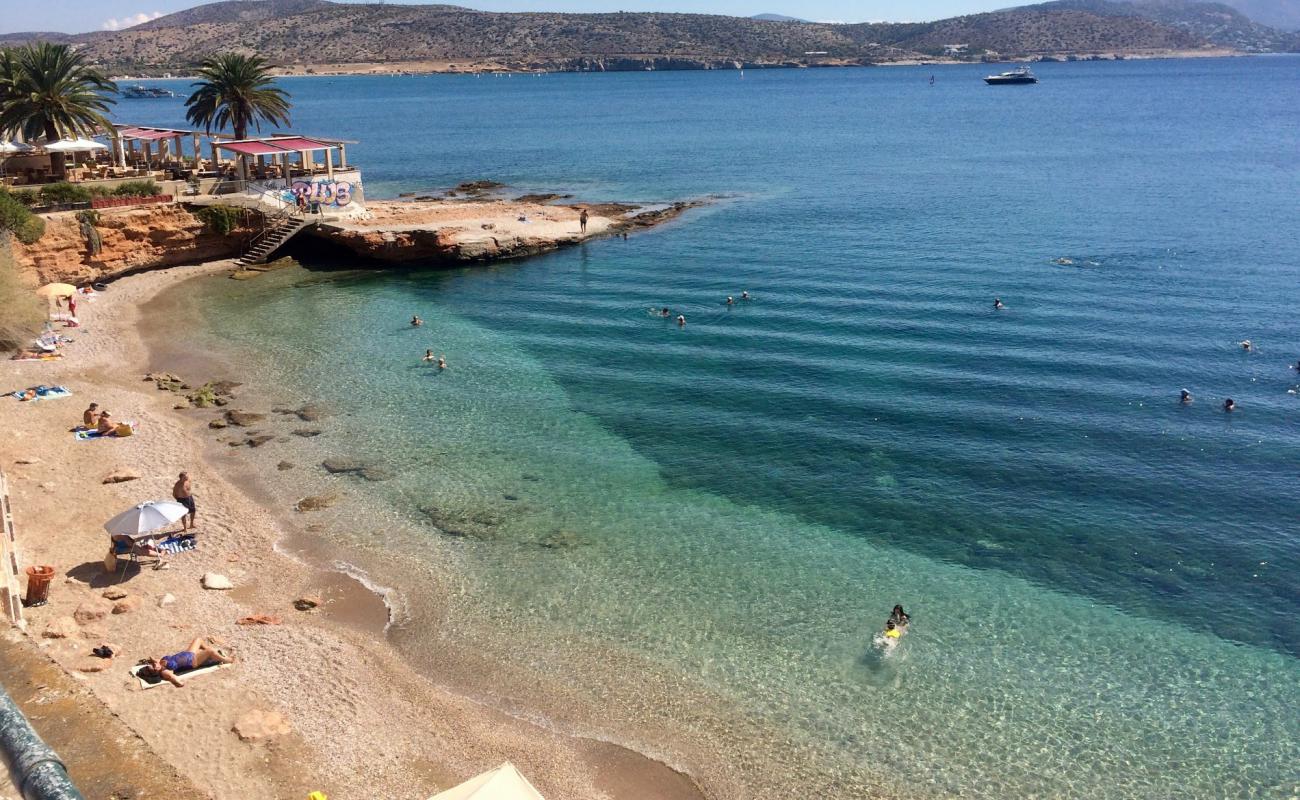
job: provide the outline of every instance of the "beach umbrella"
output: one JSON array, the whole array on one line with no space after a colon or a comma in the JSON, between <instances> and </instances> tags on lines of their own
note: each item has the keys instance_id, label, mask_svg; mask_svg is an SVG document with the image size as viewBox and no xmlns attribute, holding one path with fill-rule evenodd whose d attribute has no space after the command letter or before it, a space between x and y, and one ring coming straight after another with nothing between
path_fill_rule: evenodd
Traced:
<instances>
[{"instance_id":1,"label":"beach umbrella","mask_svg":"<svg viewBox=\"0 0 1300 800\"><path fill-rule=\"evenodd\" d=\"M47 152L82 152L96 150L108 150L107 145L89 139L81 138L75 139L64 139L57 142L46 144L44 148Z\"/></svg>"},{"instance_id":2,"label":"beach umbrella","mask_svg":"<svg viewBox=\"0 0 1300 800\"><path fill-rule=\"evenodd\" d=\"M481 774L457 786L433 796L428 800L544 800L544 798L509 761L497 768Z\"/></svg>"},{"instance_id":3,"label":"beach umbrella","mask_svg":"<svg viewBox=\"0 0 1300 800\"><path fill-rule=\"evenodd\" d=\"M36 293L42 297L51 298L59 298L72 296L77 292L76 287L66 283L51 283L37 289Z\"/></svg>"},{"instance_id":4,"label":"beach umbrella","mask_svg":"<svg viewBox=\"0 0 1300 800\"><path fill-rule=\"evenodd\" d=\"M0 140L0 155L6 156L29 152L34 148L21 142L14 142L6 140Z\"/></svg>"},{"instance_id":5,"label":"beach umbrella","mask_svg":"<svg viewBox=\"0 0 1300 800\"><path fill-rule=\"evenodd\" d=\"M137 505L117 515L104 524L104 529L111 535L126 535L135 538L155 531L180 519L189 513L188 509L179 503L171 501L149 501Z\"/></svg>"}]
</instances>

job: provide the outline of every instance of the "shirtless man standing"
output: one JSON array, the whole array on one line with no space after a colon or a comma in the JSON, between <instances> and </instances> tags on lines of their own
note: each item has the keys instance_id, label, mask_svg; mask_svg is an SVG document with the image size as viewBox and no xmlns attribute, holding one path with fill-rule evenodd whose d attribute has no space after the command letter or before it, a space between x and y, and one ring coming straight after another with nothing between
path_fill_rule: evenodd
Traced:
<instances>
[{"instance_id":1,"label":"shirtless man standing","mask_svg":"<svg viewBox=\"0 0 1300 800\"><path fill-rule=\"evenodd\" d=\"M176 501L188 509L188 514L181 519L183 532L195 528L196 506L192 491L192 484L187 472L181 472L173 488L173 496Z\"/></svg>"}]
</instances>

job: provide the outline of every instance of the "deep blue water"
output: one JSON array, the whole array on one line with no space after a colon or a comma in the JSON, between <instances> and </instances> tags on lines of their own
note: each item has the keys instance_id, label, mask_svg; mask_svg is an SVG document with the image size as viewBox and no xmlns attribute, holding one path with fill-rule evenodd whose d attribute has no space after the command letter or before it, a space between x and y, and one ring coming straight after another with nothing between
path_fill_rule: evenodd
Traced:
<instances>
[{"instance_id":1,"label":"deep blue water","mask_svg":"<svg viewBox=\"0 0 1300 800\"><path fill-rule=\"evenodd\" d=\"M1103 657L1132 670L1211 666L1151 708L1188 706L1162 733L1203 752L1204 763L1144 764L1154 781L1110 788L1135 797L1161 781L1191 797L1215 782L1241 738L1236 717L1262 718L1269 742L1237 788L1275 797L1294 789L1300 644L1300 395L1300 316L1300 58L1041 64L1037 87L984 87L981 67L483 77L319 78L288 80L297 132L360 140L349 148L372 198L488 177L524 189L569 190L586 199L661 201L718 195L717 203L661 230L490 269L394 273L302 287L271 300L248 285L213 287L212 319L246 346L291 341L295 365L345 352L342 374L280 363L286 379L346 406L349 386L383 380L399 398L389 414L365 402L354 409L410 436L432 422L401 415L427 403L467 462L459 484L477 507L504 450L533 465L551 462L566 484L534 499L555 524L624 543L620 559L589 558L570 602L611 616L598 635L633 649L672 651L659 636L708 609L737 626L709 643L720 663L744 651L747 592L791 615L754 634L821 667L863 632L823 623L849 608L882 617L897 599L982 635L1034 654L1002 665L1027 684L1060 666L1062 685L1156 698L1160 693L1096 663L1072 664L1070 627L1143 631ZM1106 754L995 781L963 760L989 719L972 713L970 733L954 751L917 757L938 792L1103 796L1070 769L1104 772L1120 762ZM426 347L391 325L418 310L432 320L433 348L448 348L457 388L406 367L403 350ZM692 585L692 570L737 581L736 595L712 596L702 580L649 614L599 587ZM479 555L484 575L530 577L501 600L517 604L574 574L551 575L523 555ZM1198 720L1231 674L1260 677L1273 693L1218 712L1231 722L1202 741ZM969 712L972 674L935 679L938 707L901 716ZM179 102L123 101L117 115L138 123L178 124ZM453 488L418 469L386 491L396 505ZM837 738L858 723L852 698L826 696ZM1054 724L1026 720L1034 736L1070 738L1084 722ZM806 676L773 681L792 697L819 696ZM624 542L612 531L643 515L657 524ZM664 304L689 318L683 331L646 313ZM401 443L375 432L371 449L401 461ZM1070 706L1046 687L1021 702ZM755 298L728 309L722 300L745 289ZM718 682L750 680L737 665ZM880 757L847 745L850 761ZM807 736L821 723L788 722ZM1139 728L1133 741L1161 740Z\"/></svg>"}]
</instances>

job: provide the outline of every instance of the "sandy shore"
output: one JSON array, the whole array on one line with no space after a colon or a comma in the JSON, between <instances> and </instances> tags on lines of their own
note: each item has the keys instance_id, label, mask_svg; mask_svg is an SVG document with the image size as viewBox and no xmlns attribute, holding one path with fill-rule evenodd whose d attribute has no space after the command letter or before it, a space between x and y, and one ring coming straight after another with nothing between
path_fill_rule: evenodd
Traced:
<instances>
[{"instance_id":1,"label":"sandy shore","mask_svg":"<svg viewBox=\"0 0 1300 800\"><path fill-rule=\"evenodd\" d=\"M48 605L27 610L28 634L0 642L0 651L38 648L82 687L81 704L97 702L205 798L300 798L317 789L334 798L423 798L510 759L550 798L700 798L714 795L664 764L615 745L563 734L490 708L435 685L408 666L382 636L387 611L381 599L350 578L299 561L283 553L289 533L239 482L244 476L222 474L206 456L205 417L175 407L177 398L140 379L152 366L141 332L144 304L159 292L204 271L231 269L228 262L142 274L117 281L96 302L79 305L83 327L65 332L75 340L57 362L2 362L0 388L6 391L38 384L65 384L75 396L31 403L0 397L0 464L9 476L22 564L50 564L57 570ZM102 566L108 540L100 525L111 515L145 499L164 499L179 471L190 471L199 508L199 549L172 557L169 569L134 568L109 576ZM142 657L177 652L198 635L218 637L236 653L237 665L193 680L184 688L140 689L127 670ZM90 401L139 426L133 437L80 442L69 431ZM278 733L246 741L231 729L255 711L277 713L285 722ZM218 572L234 582L233 592L202 589L204 572ZM238 625L237 620L256 613L280 617L279 625ZM120 655L107 662L89 654L99 643L111 643ZM318 611L296 611L295 598L323 598ZM131 471L140 477L120 484L103 482L114 471ZM125 593L116 608L103 594Z\"/></svg>"}]
</instances>

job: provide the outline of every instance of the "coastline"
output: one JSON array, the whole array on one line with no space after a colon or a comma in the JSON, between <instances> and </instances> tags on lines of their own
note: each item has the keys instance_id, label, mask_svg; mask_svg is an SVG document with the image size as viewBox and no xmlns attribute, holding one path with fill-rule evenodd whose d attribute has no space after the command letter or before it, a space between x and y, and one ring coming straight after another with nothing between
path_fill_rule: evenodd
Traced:
<instances>
[{"instance_id":1,"label":"coastline","mask_svg":"<svg viewBox=\"0 0 1300 800\"><path fill-rule=\"evenodd\" d=\"M175 397L139 379L154 367L144 330L151 298L183 281L233 267L225 261L138 274L118 281L88 308L63 361L49 363L4 362L8 383L63 383L76 395L61 402L0 404L0 421L17 433L0 445L0 460L9 475L23 564L51 563L57 570L48 605L27 611L28 637L14 646L38 647L182 775L213 797L299 796L317 788L330 796L424 797L509 759L548 797L661 797L674 800L715 796L663 763L615 745L563 733L457 694L418 674L382 635L389 613L380 596L356 578L302 559L311 537L289 531L244 484L256 478L222 474L229 462L214 464L213 450L193 412L174 409ZM146 497L165 497L174 473L190 469L200 504L200 550L175 556L169 570L131 570L120 585L134 608L117 614L100 594L119 585L104 576L101 518ZM124 673L139 657L174 651L197 635L215 635L232 646L240 663L182 688L142 693ZM90 399L139 424L138 435L123 440L79 442L65 432ZM230 731L235 721L254 708L281 713L291 732L248 744ZM237 588L229 592L203 590L198 578L210 570L229 576ZM121 654L107 665L88 654L101 641L119 645ZM236 620L256 613L281 617L280 626L238 626ZM46 638L52 621L80 617L64 638ZM308 595L324 600L319 613L295 611L292 601ZM102 484L102 477L121 468L141 475L136 481ZM189 743L196 736L208 744L200 754Z\"/></svg>"}]
</instances>

